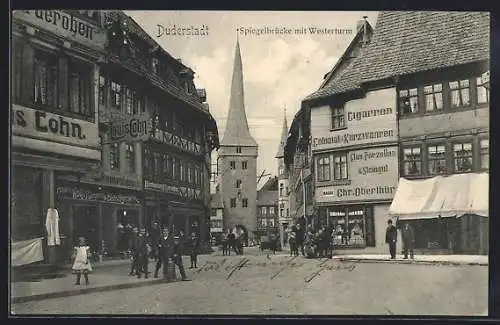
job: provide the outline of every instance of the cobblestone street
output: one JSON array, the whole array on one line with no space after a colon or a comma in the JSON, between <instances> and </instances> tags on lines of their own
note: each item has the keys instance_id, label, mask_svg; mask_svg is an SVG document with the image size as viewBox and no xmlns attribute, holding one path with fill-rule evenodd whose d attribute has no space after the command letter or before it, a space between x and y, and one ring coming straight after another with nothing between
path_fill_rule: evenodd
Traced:
<instances>
[{"instance_id":1,"label":"cobblestone street","mask_svg":"<svg viewBox=\"0 0 500 325\"><path fill-rule=\"evenodd\" d=\"M311 260L300 257L293 259L283 253L273 256L253 252L249 255L224 257L219 255L200 256L199 269L187 270L188 276L193 281L151 285L143 287L16 304L12 306L12 312L16 314L190 314L376 314L417 315L487 315L488 266L458 266L370 263L352 263L329 260ZM128 267L124 265L104 272L115 274L128 271Z\"/></svg>"}]
</instances>

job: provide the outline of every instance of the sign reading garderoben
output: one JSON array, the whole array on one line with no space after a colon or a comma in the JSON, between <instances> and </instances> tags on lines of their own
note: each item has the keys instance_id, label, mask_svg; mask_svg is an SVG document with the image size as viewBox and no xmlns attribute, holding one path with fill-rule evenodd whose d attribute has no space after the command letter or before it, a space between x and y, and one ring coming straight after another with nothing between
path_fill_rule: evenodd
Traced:
<instances>
[{"instance_id":1,"label":"sign reading garderoben","mask_svg":"<svg viewBox=\"0 0 500 325\"><path fill-rule=\"evenodd\" d=\"M59 10L17 10L13 12L13 18L23 20L31 25L48 31L85 45L91 48L95 48L103 50L107 41L107 37L104 29L97 26L63 11Z\"/></svg>"},{"instance_id":2,"label":"sign reading garderoben","mask_svg":"<svg viewBox=\"0 0 500 325\"><path fill-rule=\"evenodd\" d=\"M147 141L151 134L152 130L152 120L151 115L147 112L138 115L130 116L129 118L110 122L108 128L108 142L124 142L143 141Z\"/></svg>"},{"instance_id":3,"label":"sign reading garderoben","mask_svg":"<svg viewBox=\"0 0 500 325\"><path fill-rule=\"evenodd\" d=\"M389 200L393 198L398 184L398 147L394 146L352 151L347 153L349 185L337 185L320 187L321 183L317 182L316 193L316 202L339 202L352 201L375 200Z\"/></svg>"},{"instance_id":4,"label":"sign reading garderoben","mask_svg":"<svg viewBox=\"0 0 500 325\"><path fill-rule=\"evenodd\" d=\"M145 180L144 185L144 189L158 191L167 193L172 194L179 195L184 198L193 199L201 199L201 190L179 186L175 186L164 184L156 183Z\"/></svg>"},{"instance_id":5,"label":"sign reading garderoben","mask_svg":"<svg viewBox=\"0 0 500 325\"><path fill-rule=\"evenodd\" d=\"M12 109L13 111L11 117L12 133L16 135L56 142L73 145L89 146L98 148L98 125L94 123L78 119L71 118L64 116L13 104Z\"/></svg>"},{"instance_id":6,"label":"sign reading garderoben","mask_svg":"<svg viewBox=\"0 0 500 325\"><path fill-rule=\"evenodd\" d=\"M389 89L378 90L369 92L365 98L350 101L345 104L344 110L345 128L338 130L332 130L332 118L326 118L332 116L331 109L329 106L316 107L311 109L311 122L312 150L336 149L348 146L386 142L397 141L397 125L395 104L396 102L396 92L394 88Z\"/></svg>"}]
</instances>

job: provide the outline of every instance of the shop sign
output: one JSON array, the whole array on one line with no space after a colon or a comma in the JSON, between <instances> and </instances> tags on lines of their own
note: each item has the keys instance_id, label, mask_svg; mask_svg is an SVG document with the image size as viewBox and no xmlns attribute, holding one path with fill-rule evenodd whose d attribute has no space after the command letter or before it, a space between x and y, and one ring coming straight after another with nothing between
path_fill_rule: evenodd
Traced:
<instances>
[{"instance_id":1,"label":"shop sign","mask_svg":"<svg viewBox=\"0 0 500 325\"><path fill-rule=\"evenodd\" d=\"M74 145L98 147L98 127L96 123L89 122L60 115L13 104L13 111L11 117L12 133L16 135L56 142Z\"/></svg>"},{"instance_id":2,"label":"shop sign","mask_svg":"<svg viewBox=\"0 0 500 325\"><path fill-rule=\"evenodd\" d=\"M315 196L317 202L334 202L357 201L386 200L391 200L396 192L399 177L398 164L398 146L375 148L347 152L348 180L339 185L321 186L321 183L317 183Z\"/></svg>"},{"instance_id":3,"label":"shop sign","mask_svg":"<svg viewBox=\"0 0 500 325\"><path fill-rule=\"evenodd\" d=\"M312 149L317 150L334 149L348 146L386 142L397 141L398 137L397 129L396 106L396 90L393 88L380 90L372 91L367 94L365 98L350 101L344 104L344 117L345 128L337 130L332 130L332 123L333 118L325 118L332 116L332 108L329 106L316 107L311 110L311 125Z\"/></svg>"},{"instance_id":4,"label":"shop sign","mask_svg":"<svg viewBox=\"0 0 500 325\"><path fill-rule=\"evenodd\" d=\"M119 120L115 120L108 123L107 134L108 132L108 141L109 143L122 142L147 141L152 133L152 120L151 116L147 111L139 115L135 115Z\"/></svg>"},{"instance_id":5,"label":"shop sign","mask_svg":"<svg viewBox=\"0 0 500 325\"><path fill-rule=\"evenodd\" d=\"M146 180L144 183L144 189L159 191L170 194L178 195L184 198L193 199L201 199L201 190L180 186L176 186L170 185L151 182Z\"/></svg>"},{"instance_id":6,"label":"shop sign","mask_svg":"<svg viewBox=\"0 0 500 325\"><path fill-rule=\"evenodd\" d=\"M159 130L155 130L155 134L154 134L153 138L163 143L171 145L186 152L188 152L197 155L201 155L201 146L195 142L182 138L178 136L165 131Z\"/></svg>"},{"instance_id":7,"label":"shop sign","mask_svg":"<svg viewBox=\"0 0 500 325\"><path fill-rule=\"evenodd\" d=\"M104 49L107 42L107 36L105 30L96 25L81 19L69 13L59 10L18 10L13 12L13 17L24 21L35 27L43 29L62 37L68 39L78 42L92 48Z\"/></svg>"},{"instance_id":8,"label":"shop sign","mask_svg":"<svg viewBox=\"0 0 500 325\"><path fill-rule=\"evenodd\" d=\"M79 189L74 187L67 187L63 186L57 188L57 195L61 198L65 198L69 199L86 201L99 202L109 203L126 204L140 204L140 200L134 196L128 196L117 194L99 191L100 192L94 192L86 190Z\"/></svg>"}]
</instances>

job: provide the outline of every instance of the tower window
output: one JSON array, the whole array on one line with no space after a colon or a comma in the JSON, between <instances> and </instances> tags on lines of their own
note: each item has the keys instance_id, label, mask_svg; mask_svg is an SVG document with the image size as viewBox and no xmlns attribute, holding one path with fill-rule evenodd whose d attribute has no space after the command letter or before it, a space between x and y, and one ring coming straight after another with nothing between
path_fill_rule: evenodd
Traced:
<instances>
[{"instance_id":1,"label":"tower window","mask_svg":"<svg viewBox=\"0 0 500 325\"><path fill-rule=\"evenodd\" d=\"M242 151L241 147L237 147L236 149L236 153L241 153Z\"/></svg>"},{"instance_id":2,"label":"tower window","mask_svg":"<svg viewBox=\"0 0 500 325\"><path fill-rule=\"evenodd\" d=\"M230 206L231 208L235 208L236 206L236 198L231 198L230 201Z\"/></svg>"},{"instance_id":3,"label":"tower window","mask_svg":"<svg viewBox=\"0 0 500 325\"><path fill-rule=\"evenodd\" d=\"M248 206L248 200L247 198L243 198L242 201L242 206L243 208L247 208Z\"/></svg>"},{"instance_id":4,"label":"tower window","mask_svg":"<svg viewBox=\"0 0 500 325\"><path fill-rule=\"evenodd\" d=\"M240 188L242 183L242 181L240 180L236 180L236 188Z\"/></svg>"},{"instance_id":5,"label":"tower window","mask_svg":"<svg viewBox=\"0 0 500 325\"><path fill-rule=\"evenodd\" d=\"M235 161L230 161L230 169L234 170L235 168L236 170L236 165Z\"/></svg>"},{"instance_id":6,"label":"tower window","mask_svg":"<svg viewBox=\"0 0 500 325\"><path fill-rule=\"evenodd\" d=\"M243 161L242 164L242 169L244 169L244 170L248 168L248 164L247 161Z\"/></svg>"}]
</instances>

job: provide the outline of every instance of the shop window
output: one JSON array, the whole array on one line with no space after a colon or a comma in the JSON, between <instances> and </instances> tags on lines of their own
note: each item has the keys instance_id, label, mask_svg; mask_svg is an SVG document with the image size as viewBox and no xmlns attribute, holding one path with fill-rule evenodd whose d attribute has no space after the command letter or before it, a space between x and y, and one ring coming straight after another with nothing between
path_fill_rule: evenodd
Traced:
<instances>
[{"instance_id":1,"label":"shop window","mask_svg":"<svg viewBox=\"0 0 500 325\"><path fill-rule=\"evenodd\" d=\"M446 148L444 144L442 145L432 145L428 146L428 170L430 175L442 174L446 172Z\"/></svg>"},{"instance_id":2,"label":"shop window","mask_svg":"<svg viewBox=\"0 0 500 325\"><path fill-rule=\"evenodd\" d=\"M120 168L120 147L119 143L114 143L110 145L110 168L114 170L119 170Z\"/></svg>"},{"instance_id":3,"label":"shop window","mask_svg":"<svg viewBox=\"0 0 500 325\"><path fill-rule=\"evenodd\" d=\"M460 143L453 145L453 154L454 168L455 172L467 172L472 171L473 166L472 159L473 154L472 153L472 143Z\"/></svg>"},{"instance_id":4,"label":"shop window","mask_svg":"<svg viewBox=\"0 0 500 325\"><path fill-rule=\"evenodd\" d=\"M36 50L34 58L34 102L40 105L49 106L58 108L58 71L58 60L56 56Z\"/></svg>"},{"instance_id":5,"label":"shop window","mask_svg":"<svg viewBox=\"0 0 500 325\"><path fill-rule=\"evenodd\" d=\"M334 156L334 179L337 180L343 180L348 178L347 163L347 155L345 154L341 154L343 155Z\"/></svg>"},{"instance_id":6,"label":"shop window","mask_svg":"<svg viewBox=\"0 0 500 325\"><path fill-rule=\"evenodd\" d=\"M481 77L477 77L476 80L476 85L477 103L479 104L488 103L489 101L489 95L490 97L489 89L486 88Z\"/></svg>"},{"instance_id":7,"label":"shop window","mask_svg":"<svg viewBox=\"0 0 500 325\"><path fill-rule=\"evenodd\" d=\"M127 171L130 173L135 173L135 154L134 145L133 143L131 144L126 144L126 151Z\"/></svg>"},{"instance_id":8,"label":"shop window","mask_svg":"<svg viewBox=\"0 0 500 325\"><path fill-rule=\"evenodd\" d=\"M242 169L245 170L246 170L248 166L247 167L248 162L246 161L242 161Z\"/></svg>"},{"instance_id":9,"label":"shop window","mask_svg":"<svg viewBox=\"0 0 500 325\"><path fill-rule=\"evenodd\" d=\"M403 89L399 91L399 107L400 113L404 115L409 114L418 113L419 111L418 98L418 89L416 88L412 88L408 89Z\"/></svg>"},{"instance_id":10,"label":"shop window","mask_svg":"<svg viewBox=\"0 0 500 325\"><path fill-rule=\"evenodd\" d=\"M366 225L369 220L374 221L368 217L365 207L355 207L343 208L328 212L328 222L333 228L333 244L338 247L357 247L374 246L375 242L374 238L368 238L367 233L371 237L373 236L373 232L369 232L365 229L373 226Z\"/></svg>"},{"instance_id":11,"label":"shop window","mask_svg":"<svg viewBox=\"0 0 500 325\"><path fill-rule=\"evenodd\" d=\"M236 147L236 153L241 153L242 152L242 148L240 147Z\"/></svg>"},{"instance_id":12,"label":"shop window","mask_svg":"<svg viewBox=\"0 0 500 325\"><path fill-rule=\"evenodd\" d=\"M70 60L69 69L69 79L68 81L69 85L68 89L69 91L69 107L71 112L81 115L87 116L91 116L93 112L92 98L91 93L93 89L93 83L91 77L93 70L90 66L85 66L84 64L80 64Z\"/></svg>"},{"instance_id":13,"label":"shop window","mask_svg":"<svg viewBox=\"0 0 500 325\"><path fill-rule=\"evenodd\" d=\"M230 206L231 208L235 208L236 206L236 198L231 198L230 201Z\"/></svg>"},{"instance_id":14,"label":"shop window","mask_svg":"<svg viewBox=\"0 0 500 325\"><path fill-rule=\"evenodd\" d=\"M242 206L243 208L247 208L248 206L248 200L247 198L243 198L242 201Z\"/></svg>"},{"instance_id":15,"label":"shop window","mask_svg":"<svg viewBox=\"0 0 500 325\"><path fill-rule=\"evenodd\" d=\"M261 207L261 215L263 215L263 216L267 214L267 207Z\"/></svg>"},{"instance_id":16,"label":"shop window","mask_svg":"<svg viewBox=\"0 0 500 325\"><path fill-rule=\"evenodd\" d=\"M330 157L326 156L324 157L319 157L318 160L317 177L318 181L329 181L330 179Z\"/></svg>"},{"instance_id":17,"label":"shop window","mask_svg":"<svg viewBox=\"0 0 500 325\"><path fill-rule=\"evenodd\" d=\"M270 215L274 215L275 213L275 208L271 206L270 208L269 206L269 213Z\"/></svg>"},{"instance_id":18,"label":"shop window","mask_svg":"<svg viewBox=\"0 0 500 325\"><path fill-rule=\"evenodd\" d=\"M450 94L450 104L451 108L457 108L466 107L470 106L470 83L468 79L456 81L449 82Z\"/></svg>"},{"instance_id":19,"label":"shop window","mask_svg":"<svg viewBox=\"0 0 500 325\"><path fill-rule=\"evenodd\" d=\"M102 75L100 75L99 78L99 95L98 101L99 99L99 104L104 105L106 104L107 97L107 93L108 81L106 77Z\"/></svg>"},{"instance_id":20,"label":"shop window","mask_svg":"<svg viewBox=\"0 0 500 325\"><path fill-rule=\"evenodd\" d=\"M337 129L344 128L345 126L345 113L343 105L342 107L331 107L331 128L333 129Z\"/></svg>"},{"instance_id":21,"label":"shop window","mask_svg":"<svg viewBox=\"0 0 500 325\"><path fill-rule=\"evenodd\" d=\"M489 167L489 139L481 139L480 142L480 168L483 169L488 169Z\"/></svg>"},{"instance_id":22,"label":"shop window","mask_svg":"<svg viewBox=\"0 0 500 325\"><path fill-rule=\"evenodd\" d=\"M405 176L413 176L422 174L422 162L421 149L419 145L414 147L407 147L403 149L403 172Z\"/></svg>"},{"instance_id":23,"label":"shop window","mask_svg":"<svg viewBox=\"0 0 500 325\"><path fill-rule=\"evenodd\" d=\"M122 86L119 84L113 81L111 83L111 99L112 99L111 103L112 107L116 109L120 109L121 108L122 94Z\"/></svg>"},{"instance_id":24,"label":"shop window","mask_svg":"<svg viewBox=\"0 0 500 325\"><path fill-rule=\"evenodd\" d=\"M236 184L235 187L237 188L241 188L242 181L240 180L236 180Z\"/></svg>"},{"instance_id":25,"label":"shop window","mask_svg":"<svg viewBox=\"0 0 500 325\"><path fill-rule=\"evenodd\" d=\"M236 165L235 161L230 161L230 169L232 170L236 169Z\"/></svg>"},{"instance_id":26,"label":"shop window","mask_svg":"<svg viewBox=\"0 0 500 325\"><path fill-rule=\"evenodd\" d=\"M432 112L438 110L442 110L443 108L443 98L442 85L440 82L439 84L429 85L424 87L425 108L427 112Z\"/></svg>"}]
</instances>

